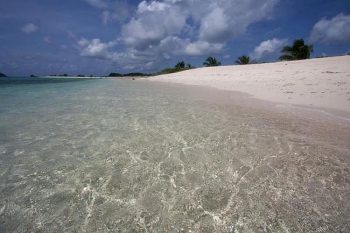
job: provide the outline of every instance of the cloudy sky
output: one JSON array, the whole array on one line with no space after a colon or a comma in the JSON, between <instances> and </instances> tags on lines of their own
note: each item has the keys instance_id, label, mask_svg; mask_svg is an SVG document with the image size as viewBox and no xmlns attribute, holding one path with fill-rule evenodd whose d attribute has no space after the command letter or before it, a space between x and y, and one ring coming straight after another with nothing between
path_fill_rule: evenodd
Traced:
<instances>
[{"instance_id":1,"label":"cloudy sky","mask_svg":"<svg viewBox=\"0 0 350 233\"><path fill-rule=\"evenodd\" d=\"M248 55L261 62L276 60L282 47L297 38L303 38L314 45L315 49L313 56L328 55L342 55L350 51L350 0L201 0L150 0L146 1L124 0L0 0L0 71L9 75L48 74L64 73L105 75L111 72L152 72L173 65L180 59L200 67L207 56L216 56L224 65L233 64L237 56Z\"/></svg>"}]
</instances>

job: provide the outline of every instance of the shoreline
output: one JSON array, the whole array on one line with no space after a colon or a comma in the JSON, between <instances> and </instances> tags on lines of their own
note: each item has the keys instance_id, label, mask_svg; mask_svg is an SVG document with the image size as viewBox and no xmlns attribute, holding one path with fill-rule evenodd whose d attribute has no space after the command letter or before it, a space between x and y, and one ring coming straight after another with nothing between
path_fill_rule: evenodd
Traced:
<instances>
[{"instance_id":1,"label":"shoreline","mask_svg":"<svg viewBox=\"0 0 350 233\"><path fill-rule=\"evenodd\" d=\"M347 125L350 125L350 112L335 109L287 103L261 99L247 93L239 91L227 90L219 89L214 87L197 85L191 85L179 83L151 82L152 84L159 85L160 88L169 87L174 87L178 89L186 90L187 93L190 93L191 97L196 99L228 108L239 106L246 108L250 108L254 110L263 111L267 111L276 114L276 113L289 114L301 118L317 119L321 121L325 121ZM143 78L138 81L144 80Z\"/></svg>"},{"instance_id":2,"label":"shoreline","mask_svg":"<svg viewBox=\"0 0 350 233\"><path fill-rule=\"evenodd\" d=\"M138 81L149 83L152 85L157 85L161 88L169 87L178 89L182 91L186 90L192 98L226 108L233 108L238 106L251 109L254 111L265 111L275 115L281 114L290 116L288 118L296 117L300 119L316 119L319 121L323 122L340 124L346 126L350 126L350 112L335 109L318 107L298 104L291 104L289 103L272 101L258 98L248 93L239 91L219 89L214 87L197 85L192 85L179 83L161 82L150 82L145 79L139 79ZM124 81L130 81L129 79Z\"/></svg>"},{"instance_id":3,"label":"shoreline","mask_svg":"<svg viewBox=\"0 0 350 233\"><path fill-rule=\"evenodd\" d=\"M245 115L246 119L257 119L251 123L250 127L263 128L267 129L271 126L299 138L303 138L303 141L311 143L321 143L326 146L341 148L347 151L349 150L350 130L350 116L347 112L335 111L327 109L273 102L252 97L251 95L242 92L222 90L210 87L179 84L175 83L151 82L144 82L144 83L166 91L170 90L186 99L198 101L198 105L210 106L233 117L237 115Z\"/></svg>"}]
</instances>

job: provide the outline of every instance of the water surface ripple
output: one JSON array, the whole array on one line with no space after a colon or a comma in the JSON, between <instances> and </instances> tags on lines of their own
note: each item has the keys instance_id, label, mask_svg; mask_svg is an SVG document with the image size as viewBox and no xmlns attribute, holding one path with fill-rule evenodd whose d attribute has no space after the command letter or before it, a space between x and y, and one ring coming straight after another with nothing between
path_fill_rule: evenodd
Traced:
<instances>
[{"instance_id":1,"label":"water surface ripple","mask_svg":"<svg viewBox=\"0 0 350 233\"><path fill-rule=\"evenodd\" d=\"M350 200L350 126L316 118L299 118L291 113L258 109L248 104L234 103L234 97L224 94L219 98L227 98L225 104L217 104L214 91L204 91L200 94L190 88L152 84L142 81L102 80L86 80L78 82L52 82L36 84L24 83L0 83L0 232L350 232Z\"/></svg>"}]
</instances>

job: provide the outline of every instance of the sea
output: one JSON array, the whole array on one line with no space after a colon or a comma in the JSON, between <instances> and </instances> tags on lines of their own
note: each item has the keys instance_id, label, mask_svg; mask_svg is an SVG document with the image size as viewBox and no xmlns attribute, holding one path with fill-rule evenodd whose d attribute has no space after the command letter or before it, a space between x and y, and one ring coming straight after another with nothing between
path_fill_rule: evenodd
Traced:
<instances>
[{"instance_id":1,"label":"sea","mask_svg":"<svg viewBox=\"0 0 350 233\"><path fill-rule=\"evenodd\" d=\"M350 232L350 198L350 162L349 127L317 118L303 118L281 109L260 108L247 97L205 88L156 83L143 79L87 79L65 78L18 78L0 78L0 232Z\"/></svg>"}]
</instances>

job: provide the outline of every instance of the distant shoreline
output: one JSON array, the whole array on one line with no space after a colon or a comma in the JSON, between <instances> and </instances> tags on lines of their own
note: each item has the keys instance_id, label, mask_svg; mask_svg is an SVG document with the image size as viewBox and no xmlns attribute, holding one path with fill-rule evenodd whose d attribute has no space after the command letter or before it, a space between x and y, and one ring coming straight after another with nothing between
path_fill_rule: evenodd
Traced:
<instances>
[{"instance_id":1,"label":"distant shoreline","mask_svg":"<svg viewBox=\"0 0 350 233\"><path fill-rule=\"evenodd\" d=\"M78 79L98 79L107 78L105 77L100 77L102 76L96 77L91 77L85 76L87 77L73 76L39 76L35 78L60 78L73 79L71 78Z\"/></svg>"}]
</instances>

